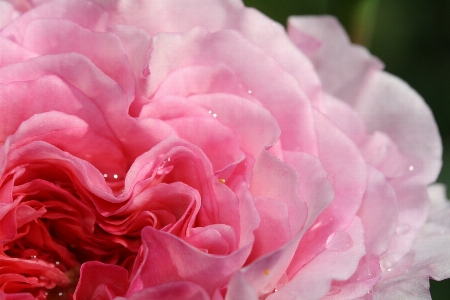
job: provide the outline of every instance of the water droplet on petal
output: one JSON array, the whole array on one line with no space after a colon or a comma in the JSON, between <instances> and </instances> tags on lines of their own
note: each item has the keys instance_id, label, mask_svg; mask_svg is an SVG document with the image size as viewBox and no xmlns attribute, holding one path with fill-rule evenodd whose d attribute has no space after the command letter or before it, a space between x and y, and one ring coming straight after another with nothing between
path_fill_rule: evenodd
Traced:
<instances>
[{"instance_id":1,"label":"water droplet on petal","mask_svg":"<svg viewBox=\"0 0 450 300\"><path fill-rule=\"evenodd\" d=\"M402 235L403 235L409 232L410 230L410 226L406 224L400 224L396 229L396 233Z\"/></svg>"},{"instance_id":2,"label":"water droplet on petal","mask_svg":"<svg viewBox=\"0 0 450 300\"><path fill-rule=\"evenodd\" d=\"M158 168L156 172L157 175L165 175L171 172L174 167L173 165L167 163L170 162L170 158L169 158L165 160L164 160Z\"/></svg>"},{"instance_id":3,"label":"water droplet on petal","mask_svg":"<svg viewBox=\"0 0 450 300\"><path fill-rule=\"evenodd\" d=\"M409 171L413 171L414 170L414 166L410 165L412 166L409 166L408 170L409 168Z\"/></svg>"},{"instance_id":4,"label":"water droplet on petal","mask_svg":"<svg viewBox=\"0 0 450 300\"><path fill-rule=\"evenodd\" d=\"M380 266L384 272L386 270L391 270L390 268L392 267L393 263L392 264L392 259L388 257L386 257L380 260Z\"/></svg>"},{"instance_id":5,"label":"water droplet on petal","mask_svg":"<svg viewBox=\"0 0 450 300\"><path fill-rule=\"evenodd\" d=\"M103 174L104 178L108 178L108 174Z\"/></svg>"},{"instance_id":6,"label":"water droplet on petal","mask_svg":"<svg viewBox=\"0 0 450 300\"><path fill-rule=\"evenodd\" d=\"M218 180L221 182L219 183L225 184L226 182L226 180L222 178Z\"/></svg>"},{"instance_id":7,"label":"water droplet on petal","mask_svg":"<svg viewBox=\"0 0 450 300\"><path fill-rule=\"evenodd\" d=\"M250 94L252 94L252 90L250 90L246 91Z\"/></svg>"},{"instance_id":8,"label":"water droplet on petal","mask_svg":"<svg viewBox=\"0 0 450 300\"><path fill-rule=\"evenodd\" d=\"M218 115L211 110L209 110L208 113L211 114L215 119L217 116Z\"/></svg>"},{"instance_id":9,"label":"water droplet on petal","mask_svg":"<svg viewBox=\"0 0 450 300\"><path fill-rule=\"evenodd\" d=\"M353 241L350 235L346 232L340 231L341 232L336 232L331 234L328 238L326 242L326 248L333 251L345 251L352 247L353 243Z\"/></svg>"}]
</instances>

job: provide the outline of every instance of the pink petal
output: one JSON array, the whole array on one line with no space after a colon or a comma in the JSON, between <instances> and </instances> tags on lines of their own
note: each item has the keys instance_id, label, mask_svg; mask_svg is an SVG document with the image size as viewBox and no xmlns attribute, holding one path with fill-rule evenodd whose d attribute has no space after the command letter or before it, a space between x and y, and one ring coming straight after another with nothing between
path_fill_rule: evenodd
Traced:
<instances>
[{"instance_id":1,"label":"pink petal","mask_svg":"<svg viewBox=\"0 0 450 300\"><path fill-rule=\"evenodd\" d=\"M115 120L119 121L124 118L116 115L127 110L123 92L118 85L101 72L89 61L79 54L72 53L55 56L45 56L29 60L25 62L9 65L0 69L0 82L8 85L2 85L2 93L6 97L13 93L15 101L4 105L8 107L1 108L15 114L8 117L15 120L14 124L18 124L25 119L19 112L29 117L35 113L51 110L58 110L80 116L94 127L94 130L100 129L106 133L110 132L104 124L105 119L109 124ZM113 105L109 99L117 99ZM12 122L4 121L12 127ZM45 75L59 75L57 76L47 76ZM104 118L98 118L101 114Z\"/></svg>"},{"instance_id":2,"label":"pink petal","mask_svg":"<svg viewBox=\"0 0 450 300\"><path fill-rule=\"evenodd\" d=\"M82 265L80 271L80 278L74 294L74 299L94 299L96 294L100 296L105 294L113 296L104 299L111 299L115 296L124 296L128 288L129 281L128 280L128 272L123 268L119 266L105 264L95 261L90 261ZM103 292L101 288L104 288Z\"/></svg>"},{"instance_id":3,"label":"pink petal","mask_svg":"<svg viewBox=\"0 0 450 300\"><path fill-rule=\"evenodd\" d=\"M289 222L290 218L286 204L281 201L259 197L255 197L255 205L258 211L261 221L258 228L254 232L255 238L255 242L253 243L252 252L248 258L248 262L251 262L260 257L270 252L274 251L288 242L291 238L291 230L289 226Z\"/></svg>"},{"instance_id":4,"label":"pink petal","mask_svg":"<svg viewBox=\"0 0 450 300\"><path fill-rule=\"evenodd\" d=\"M236 272L232 277L227 287L227 292L224 300L236 300L240 299L253 300L257 300L259 299L255 291L252 286L245 278L240 272Z\"/></svg>"},{"instance_id":5,"label":"pink petal","mask_svg":"<svg viewBox=\"0 0 450 300\"><path fill-rule=\"evenodd\" d=\"M365 229L365 241L367 252L379 256L385 253L390 246L391 240L396 231L398 214L396 197L395 192L391 186L386 181L383 174L373 168L368 168L367 187L358 215L361 219Z\"/></svg>"},{"instance_id":6,"label":"pink petal","mask_svg":"<svg viewBox=\"0 0 450 300\"><path fill-rule=\"evenodd\" d=\"M298 297L308 299L318 299L325 296L330 288L332 280L346 280L356 271L359 261L365 254L364 239L364 228L359 218L355 217L349 228L339 234L339 239L335 245L333 239L338 236L334 235L331 239L328 248L317 255L313 260L308 263L283 287L266 299L288 299L294 297Z\"/></svg>"},{"instance_id":7,"label":"pink petal","mask_svg":"<svg viewBox=\"0 0 450 300\"><path fill-rule=\"evenodd\" d=\"M413 276L406 278L398 278L390 282L383 283L376 286L373 291L373 300L396 300L400 299L417 300L422 300L427 299L431 300L429 279L428 276Z\"/></svg>"},{"instance_id":8,"label":"pink petal","mask_svg":"<svg viewBox=\"0 0 450 300\"><path fill-rule=\"evenodd\" d=\"M26 60L38 56L34 53L11 41L1 36L0 37L0 47L2 50L0 58L0 67L6 66L6 65ZM4 3L4 2L0 2L0 5ZM0 6L0 12L1 12L2 8Z\"/></svg>"},{"instance_id":9,"label":"pink petal","mask_svg":"<svg viewBox=\"0 0 450 300\"><path fill-rule=\"evenodd\" d=\"M268 111L276 118L281 129L281 141L285 149L297 149L311 153L316 153L315 143L316 139L313 127L311 103L304 93L298 86L298 82L281 68L264 52L250 43L237 33L232 31L222 31L215 33L209 33L199 27L183 34L172 34L162 33L153 38L153 47L152 58L150 62L150 80L151 84L150 91L155 91L169 73L175 70L192 64L214 66L220 64L226 64L241 80L241 84L251 91L253 96L261 102ZM264 76L254 76L254 74L264 74ZM246 57L242 57L241 53L246 53ZM271 82L270 86L266 82Z\"/></svg>"},{"instance_id":10,"label":"pink petal","mask_svg":"<svg viewBox=\"0 0 450 300\"><path fill-rule=\"evenodd\" d=\"M13 5L12 4L5 1L1 1L0 4L0 29L1 29L13 20L14 18L18 16L18 12L15 10ZM8 52L3 52L2 50L2 55Z\"/></svg>"},{"instance_id":11,"label":"pink petal","mask_svg":"<svg viewBox=\"0 0 450 300\"><path fill-rule=\"evenodd\" d=\"M110 12L113 23L134 25L144 29L152 35L164 32L185 32L197 26L201 26L212 32L228 29L237 30L247 39L270 55L281 67L297 79L302 89L313 101L317 101L317 94L320 88L320 84L312 65L307 58L298 51L285 35L284 28L256 10L245 8L241 1L225 1L221 0L207 1L184 1L180 3L173 0L164 2L152 1L136 1L131 4L122 0L114 5L105 6Z\"/></svg>"},{"instance_id":12,"label":"pink petal","mask_svg":"<svg viewBox=\"0 0 450 300\"><path fill-rule=\"evenodd\" d=\"M103 1L96 1L106 9L109 10L109 22L113 24L123 24L132 25L143 29L153 36L161 32L181 32L190 30L193 27L200 25L207 28L211 31L216 31L224 28L227 24L231 25L235 20L228 17L235 15L235 11L243 8L241 1L233 0L232 1L216 0L184 1L180 3L174 0L166 1L146 1L138 0L133 2L123 1L119 1L107 3Z\"/></svg>"},{"instance_id":13,"label":"pink petal","mask_svg":"<svg viewBox=\"0 0 450 300\"><path fill-rule=\"evenodd\" d=\"M128 294L134 293L141 289L175 281L189 281L201 285L209 295L212 295L216 289L226 284L233 273L241 267L245 261L250 249L248 246L240 249L230 255L224 256L206 254L191 246L180 239L170 234L156 230L150 227L145 227L142 232L143 247L137 259L132 275L130 289Z\"/></svg>"},{"instance_id":14,"label":"pink petal","mask_svg":"<svg viewBox=\"0 0 450 300\"><path fill-rule=\"evenodd\" d=\"M280 287L285 283L286 275L286 270L291 261L293 255L301 237L301 234L294 237L285 244L274 251L263 256L254 261L250 264L239 271L245 279L253 288L259 297L272 293L276 289Z\"/></svg>"},{"instance_id":15,"label":"pink petal","mask_svg":"<svg viewBox=\"0 0 450 300\"><path fill-rule=\"evenodd\" d=\"M136 27L116 25L109 26L107 31L116 35L120 39L121 47L129 62L133 71L138 89L143 94L148 94L145 92L146 78L145 70L150 59L151 47L151 37L143 30Z\"/></svg>"},{"instance_id":16,"label":"pink petal","mask_svg":"<svg viewBox=\"0 0 450 300\"><path fill-rule=\"evenodd\" d=\"M63 19L70 20L84 27L97 31L102 31L106 26L108 16L99 6L89 1L59 1L46 3L21 15L21 16L10 23L0 32L1 35L21 44L23 40L23 36L29 23L36 19L48 18Z\"/></svg>"},{"instance_id":17,"label":"pink petal","mask_svg":"<svg viewBox=\"0 0 450 300\"><path fill-rule=\"evenodd\" d=\"M240 85L240 81L234 71L225 65L221 64L209 66L196 65L183 67L172 72L162 81L153 98L158 98L167 95L178 95L186 98L193 95L206 94L210 96L221 93L242 96L240 97L252 99L251 94Z\"/></svg>"},{"instance_id":18,"label":"pink petal","mask_svg":"<svg viewBox=\"0 0 450 300\"><path fill-rule=\"evenodd\" d=\"M120 174L123 178L126 167L126 159L119 149L118 145L108 139L93 133L85 122L79 118L55 111L34 115L29 119L21 123L15 134L11 136L12 150L32 141L38 140L47 142L57 147L89 162L96 166L103 174ZM106 154L109 158L107 162L103 161Z\"/></svg>"},{"instance_id":19,"label":"pink petal","mask_svg":"<svg viewBox=\"0 0 450 300\"><path fill-rule=\"evenodd\" d=\"M436 178L440 170L441 164L442 146L437 127L430 110L421 97L405 83L399 79L386 73L378 73L372 77L367 87L362 92L356 105L356 108L366 122L369 131L380 131L385 133L394 141L401 152L407 154L410 159L409 163L414 169L414 176L419 180L425 184L433 182Z\"/></svg>"},{"instance_id":20,"label":"pink petal","mask_svg":"<svg viewBox=\"0 0 450 300\"><path fill-rule=\"evenodd\" d=\"M319 158L302 152L296 152L284 151L283 154L285 162L296 170L300 177L300 182L298 190L300 197L306 202L308 213L307 219L304 228L307 229L312 225L320 214L334 199L334 190L327 173L324 169Z\"/></svg>"},{"instance_id":21,"label":"pink petal","mask_svg":"<svg viewBox=\"0 0 450 300\"><path fill-rule=\"evenodd\" d=\"M363 47L351 44L346 32L334 17L327 16L323 17L308 16L306 17L290 17L288 20L288 31L289 35L295 44L302 44L304 36L297 32L303 32L316 38L321 42L321 47L312 55L311 59L323 85L325 91L353 105L356 102L361 91L365 89L367 82L375 72L383 68L383 64L377 59L371 56L369 52Z\"/></svg>"},{"instance_id":22,"label":"pink petal","mask_svg":"<svg viewBox=\"0 0 450 300\"><path fill-rule=\"evenodd\" d=\"M343 132L356 144L359 145L365 141L367 135L366 128L364 121L358 113L349 104L326 93L322 93L322 105L319 110L325 115Z\"/></svg>"},{"instance_id":23,"label":"pink petal","mask_svg":"<svg viewBox=\"0 0 450 300\"><path fill-rule=\"evenodd\" d=\"M233 132L228 127L223 125L212 116L205 117L184 117L165 121L175 129L179 137L197 146L205 153L212 165L214 171L220 171L233 164L235 164L243 160L245 156L243 152L240 149L240 145Z\"/></svg>"},{"instance_id":24,"label":"pink petal","mask_svg":"<svg viewBox=\"0 0 450 300\"><path fill-rule=\"evenodd\" d=\"M380 280L382 271L381 270L378 257L368 254L363 257L360 261L357 269L353 275L346 281L337 281L333 283L329 293L324 299L331 300L358 299L365 296L370 297L374 285Z\"/></svg>"},{"instance_id":25,"label":"pink petal","mask_svg":"<svg viewBox=\"0 0 450 300\"><path fill-rule=\"evenodd\" d=\"M127 299L128 300L138 300L142 299L153 300L170 300L174 299L193 300L209 300L210 298L204 289L200 286L191 282L183 281L176 282L172 282L163 284L153 287L146 288L142 290L132 294L125 298L117 298L117 300Z\"/></svg>"},{"instance_id":26,"label":"pink petal","mask_svg":"<svg viewBox=\"0 0 450 300\"><path fill-rule=\"evenodd\" d=\"M367 162L379 170L388 178L397 178L403 175L408 176L409 170L408 160L399 150L395 143L385 134L378 131L375 131L372 135L367 138L365 142L361 146L361 151Z\"/></svg>"},{"instance_id":27,"label":"pink petal","mask_svg":"<svg viewBox=\"0 0 450 300\"><path fill-rule=\"evenodd\" d=\"M23 46L32 51L41 55L60 54L73 52L85 56L107 75L119 84L125 92L130 102L134 100L135 86L135 82L134 75L128 60L123 51L120 40L114 34L95 32L84 28L71 21L64 19L39 19L32 22L28 25L23 37Z\"/></svg>"},{"instance_id":28,"label":"pink petal","mask_svg":"<svg viewBox=\"0 0 450 300\"><path fill-rule=\"evenodd\" d=\"M241 149L256 158L262 150L276 143L281 133L276 119L271 115L269 111L262 106L243 98L225 94L215 94L211 95L201 95L189 97L189 100L200 105L206 109L216 114L216 118L222 123L233 130L239 142Z\"/></svg>"},{"instance_id":29,"label":"pink petal","mask_svg":"<svg viewBox=\"0 0 450 300\"><path fill-rule=\"evenodd\" d=\"M253 175L249 189L252 194L256 197L262 197L276 200L285 204L287 210L290 232L290 236L296 235L303 227L308 214L306 204L300 197L298 193L299 183L300 179L298 173L291 167L264 150L258 158L253 171Z\"/></svg>"}]
</instances>

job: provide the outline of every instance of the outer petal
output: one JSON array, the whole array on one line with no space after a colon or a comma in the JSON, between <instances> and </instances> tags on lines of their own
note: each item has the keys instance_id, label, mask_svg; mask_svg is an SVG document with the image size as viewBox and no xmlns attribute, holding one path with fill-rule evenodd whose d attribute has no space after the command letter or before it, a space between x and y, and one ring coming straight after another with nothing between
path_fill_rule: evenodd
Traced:
<instances>
[{"instance_id":1,"label":"outer petal","mask_svg":"<svg viewBox=\"0 0 450 300\"><path fill-rule=\"evenodd\" d=\"M317 96L320 89L320 84L312 65L308 59L298 51L285 34L283 27L258 11L251 8L245 8L242 2L238 0L221 0L205 1L191 0L180 2L175 0L163 1L135 1L131 2L118 0L107 5L97 1L111 12L111 23L128 24L143 28L152 35L163 32L185 32L196 26L201 26L212 32L228 29L236 30L243 34L245 38L262 49L268 54L285 70L296 78L302 89L313 101L318 101Z\"/></svg>"},{"instance_id":2,"label":"outer petal","mask_svg":"<svg viewBox=\"0 0 450 300\"><path fill-rule=\"evenodd\" d=\"M321 47L313 54L311 58L322 83L324 90L337 97L351 104L356 102L360 93L365 87L367 80L369 80L373 73L382 69L383 65L379 60L371 56L369 52L361 46L351 45L349 39L344 30L335 17L309 17L290 17L288 20L288 33L295 44L303 44L304 35L297 34L299 31L315 37L322 43Z\"/></svg>"},{"instance_id":3,"label":"outer petal","mask_svg":"<svg viewBox=\"0 0 450 300\"><path fill-rule=\"evenodd\" d=\"M8 38L21 44L23 40L24 33L29 23L36 19L45 18L57 18L70 20L84 27L101 32L106 27L108 15L100 7L90 1L78 1L70 0L68 1L53 1L42 5L25 13L21 17L16 19L0 31L0 35Z\"/></svg>"},{"instance_id":4,"label":"outer petal","mask_svg":"<svg viewBox=\"0 0 450 300\"><path fill-rule=\"evenodd\" d=\"M410 164L414 169L413 176L418 180L426 184L433 182L436 178L440 170L442 162L442 147L437 126L433 118L431 111L420 96L405 83L392 75L380 72L375 75L371 79L367 87L363 90L355 107L365 121L369 131L373 131L377 130L386 133L397 145L400 151L410 156Z\"/></svg>"},{"instance_id":5,"label":"outer petal","mask_svg":"<svg viewBox=\"0 0 450 300\"><path fill-rule=\"evenodd\" d=\"M400 277L394 280L385 283L381 283L376 286L373 291L373 300L396 300L400 299L417 300L431 300L429 280L428 276L418 276L404 277Z\"/></svg>"}]
</instances>

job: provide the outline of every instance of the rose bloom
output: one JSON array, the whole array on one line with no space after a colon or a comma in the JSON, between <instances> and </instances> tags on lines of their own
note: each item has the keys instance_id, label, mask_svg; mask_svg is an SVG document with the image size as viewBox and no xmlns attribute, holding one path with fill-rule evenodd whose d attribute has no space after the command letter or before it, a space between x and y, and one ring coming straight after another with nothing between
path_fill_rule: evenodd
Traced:
<instances>
[{"instance_id":1,"label":"rose bloom","mask_svg":"<svg viewBox=\"0 0 450 300\"><path fill-rule=\"evenodd\" d=\"M1 0L0 6L0 299L214 299L429 299L429 277L439 280L450 277L450 211L443 186L426 187L436 179L441 165L441 142L431 112L422 99L403 81L382 71L383 64L361 47L352 45L338 22L332 17L290 17L288 30L238 0L57 0Z\"/></svg>"}]
</instances>

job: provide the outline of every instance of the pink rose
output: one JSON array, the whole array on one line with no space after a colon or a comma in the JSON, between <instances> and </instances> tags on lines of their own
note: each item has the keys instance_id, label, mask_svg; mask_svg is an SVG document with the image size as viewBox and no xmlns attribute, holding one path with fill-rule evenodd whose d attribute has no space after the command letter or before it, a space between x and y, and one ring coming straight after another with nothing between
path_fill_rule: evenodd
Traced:
<instances>
[{"instance_id":1,"label":"pink rose","mask_svg":"<svg viewBox=\"0 0 450 300\"><path fill-rule=\"evenodd\" d=\"M441 143L432 114L421 98L404 82L382 71L383 64L361 47L352 45L338 23L332 17L291 17L287 31L254 9L244 7L240 0L70 0L13 0L0 2L0 143L0 299L250 299L398 299L402 298L427 299L429 276L439 280L449 277L450 212L442 185L431 187L432 211L426 187L436 179L441 165Z\"/></svg>"}]
</instances>

